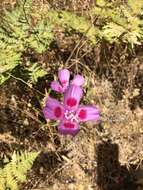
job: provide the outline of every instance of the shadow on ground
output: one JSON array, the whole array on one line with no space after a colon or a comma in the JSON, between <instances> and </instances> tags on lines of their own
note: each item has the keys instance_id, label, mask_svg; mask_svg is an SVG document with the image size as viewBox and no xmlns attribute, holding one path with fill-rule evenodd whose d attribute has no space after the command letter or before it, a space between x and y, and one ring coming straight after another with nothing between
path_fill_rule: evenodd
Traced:
<instances>
[{"instance_id":1,"label":"shadow on ground","mask_svg":"<svg viewBox=\"0 0 143 190\"><path fill-rule=\"evenodd\" d=\"M122 165L120 165L119 158L119 149L117 144L110 142L110 139L108 142L104 142L99 144L97 147L97 183L101 190L136 190L137 188L137 186L135 182L135 178L134 173L135 175L135 169L132 167L128 169L126 166Z\"/></svg>"}]
</instances>

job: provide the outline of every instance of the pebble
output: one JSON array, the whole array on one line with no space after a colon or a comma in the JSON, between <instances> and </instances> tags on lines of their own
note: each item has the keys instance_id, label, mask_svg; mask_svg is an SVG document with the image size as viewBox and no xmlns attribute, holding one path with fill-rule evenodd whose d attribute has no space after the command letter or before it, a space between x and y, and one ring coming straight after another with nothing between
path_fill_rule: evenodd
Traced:
<instances>
[{"instance_id":1,"label":"pebble","mask_svg":"<svg viewBox=\"0 0 143 190\"><path fill-rule=\"evenodd\" d=\"M23 125L26 126L30 125L29 124L29 122L27 118L25 118L24 122L23 120Z\"/></svg>"}]
</instances>

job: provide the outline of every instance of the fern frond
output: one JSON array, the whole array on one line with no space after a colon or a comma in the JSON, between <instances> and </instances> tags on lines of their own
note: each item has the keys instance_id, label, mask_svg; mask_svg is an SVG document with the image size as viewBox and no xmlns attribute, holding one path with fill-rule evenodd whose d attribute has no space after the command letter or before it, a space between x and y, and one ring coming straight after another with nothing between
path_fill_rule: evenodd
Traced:
<instances>
[{"instance_id":1,"label":"fern frond","mask_svg":"<svg viewBox=\"0 0 143 190\"><path fill-rule=\"evenodd\" d=\"M11 174L7 173L6 176L6 185L5 189L8 188L10 188L12 190L18 190L18 185L16 179L14 179L14 178Z\"/></svg>"},{"instance_id":2,"label":"fern frond","mask_svg":"<svg viewBox=\"0 0 143 190\"><path fill-rule=\"evenodd\" d=\"M0 169L0 187L4 188L0 190L5 190L6 188L10 188L12 190L18 190L18 182L25 182L26 180L26 175L27 171L31 169L32 165L38 154L39 153L33 152L35 153L30 152L26 152L19 154L13 153L12 160L2 169Z\"/></svg>"},{"instance_id":3,"label":"fern frond","mask_svg":"<svg viewBox=\"0 0 143 190\"><path fill-rule=\"evenodd\" d=\"M5 179L3 174L3 170L1 168L0 171L0 190L5 190Z\"/></svg>"},{"instance_id":4,"label":"fern frond","mask_svg":"<svg viewBox=\"0 0 143 190\"><path fill-rule=\"evenodd\" d=\"M11 77L5 73L4 74L0 74L0 85L1 85L7 80Z\"/></svg>"},{"instance_id":5,"label":"fern frond","mask_svg":"<svg viewBox=\"0 0 143 190\"><path fill-rule=\"evenodd\" d=\"M57 25L62 27L65 28L70 31L72 29L84 35L88 40L94 44L96 44L96 39L99 34L100 30L92 24L89 20L82 16L78 16L74 13L73 13L66 11L59 11L61 12L53 11L53 10L48 12L47 16L49 20L53 25Z\"/></svg>"},{"instance_id":6,"label":"fern frond","mask_svg":"<svg viewBox=\"0 0 143 190\"><path fill-rule=\"evenodd\" d=\"M88 40L89 40L94 44L96 44L96 38L99 34L99 29L97 28L84 17L80 16L77 16L76 14L65 11L62 11L60 15L61 21L61 22L67 26L67 28L72 28L77 31L86 36Z\"/></svg>"},{"instance_id":7,"label":"fern frond","mask_svg":"<svg viewBox=\"0 0 143 190\"><path fill-rule=\"evenodd\" d=\"M31 35L29 37L27 41L28 41L30 47L35 49L38 53L41 53L45 51L49 46L52 41L53 41L54 37L52 30L53 29L51 25L46 21L48 20L44 20L44 18L42 21L41 19L35 27L33 31L31 31Z\"/></svg>"},{"instance_id":8,"label":"fern frond","mask_svg":"<svg viewBox=\"0 0 143 190\"><path fill-rule=\"evenodd\" d=\"M128 4L130 7L133 13L134 14L138 15L142 13L143 3L143 1L141 0L133 1L135 0L128 0Z\"/></svg>"},{"instance_id":9,"label":"fern frond","mask_svg":"<svg viewBox=\"0 0 143 190\"><path fill-rule=\"evenodd\" d=\"M24 182L26 180L26 176L25 175L28 170L30 170L31 167L34 161L38 154L39 153L33 153L25 152L20 155L20 154L13 155L11 163L11 168L13 176L15 176L19 181Z\"/></svg>"},{"instance_id":10,"label":"fern frond","mask_svg":"<svg viewBox=\"0 0 143 190\"><path fill-rule=\"evenodd\" d=\"M111 42L118 41L119 37L126 31L123 27L118 25L114 23L111 23L107 24L107 25L103 27L103 34L104 38Z\"/></svg>"},{"instance_id":11,"label":"fern frond","mask_svg":"<svg viewBox=\"0 0 143 190\"><path fill-rule=\"evenodd\" d=\"M114 42L119 42L119 41L130 44L131 44L132 48L135 44L140 45L142 40L143 40L143 21L141 16L143 5L143 1L140 0L136 2L133 0L129 0L125 3L115 3L114 1L109 3L108 1L104 0L97 0L96 6L92 8L91 13L92 15L96 15L100 21L100 26L102 29L102 35L107 41L111 43Z\"/></svg>"},{"instance_id":12,"label":"fern frond","mask_svg":"<svg viewBox=\"0 0 143 190\"><path fill-rule=\"evenodd\" d=\"M5 73L3 72L9 71L13 69L19 64L21 63L21 54L12 49L13 48L9 46L4 49L1 49L0 54L0 74Z\"/></svg>"},{"instance_id":13,"label":"fern frond","mask_svg":"<svg viewBox=\"0 0 143 190\"><path fill-rule=\"evenodd\" d=\"M35 83L39 80L37 79L44 76L48 73L42 69L38 64L39 63L36 63L32 65L28 70L30 75L30 79L29 82Z\"/></svg>"}]
</instances>

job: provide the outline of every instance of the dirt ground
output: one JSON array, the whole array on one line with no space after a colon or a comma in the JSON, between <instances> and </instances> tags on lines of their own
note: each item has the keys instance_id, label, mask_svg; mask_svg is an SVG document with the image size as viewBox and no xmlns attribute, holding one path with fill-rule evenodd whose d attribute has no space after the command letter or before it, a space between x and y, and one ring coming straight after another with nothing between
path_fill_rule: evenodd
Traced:
<instances>
[{"instance_id":1,"label":"dirt ground","mask_svg":"<svg viewBox=\"0 0 143 190\"><path fill-rule=\"evenodd\" d=\"M110 45L105 42L94 47L86 43L81 47L72 52L77 43L73 39L78 37L59 36L57 35L56 43L45 53L38 55L31 50L28 50L25 55L28 59L37 59L42 66L47 71L47 75L43 78L39 79L38 83L32 87L27 85L17 76L15 71L12 78L0 87L0 164L2 164L5 155L10 158L14 150L40 151L40 153L27 177L27 182L21 185L20 190L115 190L143 190L143 62L143 46L135 47L135 51L129 51L126 45ZM56 75L59 67L64 67L65 63L72 53L72 55L68 62L67 66L72 73L82 73L86 81L84 88L84 97L81 102L86 104L88 103L97 105L101 111L101 121L97 124L90 122L82 124L79 134L76 137L62 136L57 133L57 123L52 122L46 123L41 111L42 109L42 103L46 90L48 91L54 75ZM61 7L62 1L53 1L53 6ZM79 1L75 7L81 10L82 1ZM66 3L62 5L69 9Z\"/></svg>"}]
</instances>

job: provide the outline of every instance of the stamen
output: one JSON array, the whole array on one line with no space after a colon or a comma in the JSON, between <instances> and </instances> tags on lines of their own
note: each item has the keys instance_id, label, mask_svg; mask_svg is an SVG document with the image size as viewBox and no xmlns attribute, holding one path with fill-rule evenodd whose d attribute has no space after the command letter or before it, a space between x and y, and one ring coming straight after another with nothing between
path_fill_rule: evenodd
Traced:
<instances>
[{"instance_id":1,"label":"stamen","mask_svg":"<svg viewBox=\"0 0 143 190\"><path fill-rule=\"evenodd\" d=\"M78 122L78 117L79 116L75 115L74 111L70 111L66 110L64 116L65 114L65 118L70 121L73 122Z\"/></svg>"}]
</instances>

